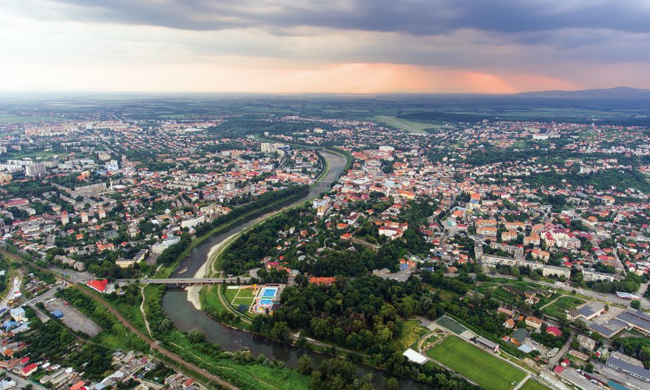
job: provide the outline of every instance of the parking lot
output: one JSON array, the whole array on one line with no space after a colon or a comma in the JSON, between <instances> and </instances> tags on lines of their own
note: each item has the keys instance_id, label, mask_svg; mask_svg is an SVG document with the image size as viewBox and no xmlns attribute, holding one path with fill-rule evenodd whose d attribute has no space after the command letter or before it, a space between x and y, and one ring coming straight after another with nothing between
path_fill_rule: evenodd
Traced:
<instances>
[{"instance_id":1,"label":"parking lot","mask_svg":"<svg viewBox=\"0 0 650 390\"><path fill-rule=\"evenodd\" d=\"M55 310L59 310L63 315L61 321L70 328L75 331L80 331L92 337L96 335L102 331L102 328L72 306L66 305L64 303L61 299L55 299L54 301L46 302L44 303L49 313Z\"/></svg>"}]
</instances>

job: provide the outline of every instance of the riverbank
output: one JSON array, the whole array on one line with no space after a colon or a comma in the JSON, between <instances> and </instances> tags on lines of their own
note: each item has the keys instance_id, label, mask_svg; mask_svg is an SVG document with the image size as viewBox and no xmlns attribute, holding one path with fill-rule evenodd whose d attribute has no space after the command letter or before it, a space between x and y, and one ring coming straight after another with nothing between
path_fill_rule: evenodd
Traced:
<instances>
[{"instance_id":1,"label":"riverbank","mask_svg":"<svg viewBox=\"0 0 650 390\"><path fill-rule=\"evenodd\" d=\"M232 242L252 228L279 214L300 206L317 196L310 193L304 201L291 204L278 210L269 212L257 218L254 223L243 230L231 235L212 246L209 251L204 262L192 276L198 278L217 275L220 272L219 267L219 260L222 254ZM201 291L203 286L196 285L187 288L187 299L197 310L201 310ZM330 160L323 155L319 153L319 157L322 157L323 169L314 183L309 187L313 189L319 186L319 183L329 176L331 166ZM326 151L346 159L346 163L343 170L335 175L337 179L340 175L350 163L348 156L340 152L331 150ZM233 312L234 315L240 315L236 312Z\"/></svg>"},{"instance_id":2,"label":"riverbank","mask_svg":"<svg viewBox=\"0 0 650 390\"><path fill-rule=\"evenodd\" d=\"M207 272L209 268L211 268L213 262L220 252L222 248L224 248L239 234L235 233L221 243L214 245L208 253L208 259L197 271L194 275L194 278L203 278L212 274L212 272ZM203 286L199 285L192 285L186 289L187 293L187 299L197 310L201 310L200 296L200 292Z\"/></svg>"}]
</instances>

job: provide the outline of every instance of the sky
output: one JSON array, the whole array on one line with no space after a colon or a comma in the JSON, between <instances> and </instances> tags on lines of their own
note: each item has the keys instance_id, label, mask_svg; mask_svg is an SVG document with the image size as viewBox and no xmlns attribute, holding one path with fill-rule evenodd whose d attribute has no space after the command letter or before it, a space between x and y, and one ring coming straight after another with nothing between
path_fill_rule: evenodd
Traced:
<instances>
[{"instance_id":1,"label":"sky","mask_svg":"<svg viewBox=\"0 0 650 390\"><path fill-rule=\"evenodd\" d=\"M392 93L511 93L540 90L569 90L623 86L650 88L650 0L179 0L0 0L0 91L213 92L260 93L342 93L365 94Z\"/></svg>"}]
</instances>

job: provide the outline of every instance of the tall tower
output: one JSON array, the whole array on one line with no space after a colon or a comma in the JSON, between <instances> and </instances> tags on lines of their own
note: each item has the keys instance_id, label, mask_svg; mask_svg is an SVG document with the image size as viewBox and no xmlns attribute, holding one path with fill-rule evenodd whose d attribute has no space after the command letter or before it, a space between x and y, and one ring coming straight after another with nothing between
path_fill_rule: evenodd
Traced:
<instances>
[{"instance_id":1,"label":"tall tower","mask_svg":"<svg viewBox=\"0 0 650 390\"><path fill-rule=\"evenodd\" d=\"M475 258L477 261L482 261L483 259L483 248L482 243L479 239L475 240L475 244L474 248Z\"/></svg>"}]
</instances>

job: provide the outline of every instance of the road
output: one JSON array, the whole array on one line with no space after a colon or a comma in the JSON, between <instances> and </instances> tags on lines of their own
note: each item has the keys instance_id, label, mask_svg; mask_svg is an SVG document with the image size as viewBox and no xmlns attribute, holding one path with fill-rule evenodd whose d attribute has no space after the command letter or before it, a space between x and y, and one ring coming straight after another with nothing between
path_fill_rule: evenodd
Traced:
<instances>
[{"instance_id":1,"label":"road","mask_svg":"<svg viewBox=\"0 0 650 390\"><path fill-rule=\"evenodd\" d=\"M28 384L32 385L34 389L39 390L45 390L45 388L39 384L28 380L19 376L8 371L2 370L1 372L6 373L7 376L11 379L16 382L16 386L15 389L24 389Z\"/></svg>"},{"instance_id":2,"label":"road","mask_svg":"<svg viewBox=\"0 0 650 390\"><path fill-rule=\"evenodd\" d=\"M574 337L573 333L569 338L568 340L559 351L556 355L550 358L546 368L550 371L558 364L559 360L563 358L570 348L570 345L574 338Z\"/></svg>"},{"instance_id":3,"label":"road","mask_svg":"<svg viewBox=\"0 0 650 390\"><path fill-rule=\"evenodd\" d=\"M22 281L21 277L17 277L13 280L13 284L7 295L5 297L0 304L0 309L7 309L9 300L13 299L15 293L20 292L20 288Z\"/></svg>"},{"instance_id":4,"label":"road","mask_svg":"<svg viewBox=\"0 0 650 390\"><path fill-rule=\"evenodd\" d=\"M61 276L66 280L72 283L84 283L87 281L97 278L92 274L88 272L82 272L65 269L57 268L59 267L50 266L48 269L55 272Z\"/></svg>"},{"instance_id":5,"label":"road","mask_svg":"<svg viewBox=\"0 0 650 390\"><path fill-rule=\"evenodd\" d=\"M574 287L567 285L563 285L541 281L537 281L527 278L521 278L524 281L569 292L575 290L578 294L583 295L594 300L603 301L603 302L626 307L629 307L631 301L619 298L614 294L606 294ZM495 275L485 274L487 277L505 279L518 280L518 278L510 275ZM644 298L640 300L642 309L650 310L650 301ZM458 277L460 274L446 273L445 276L450 277ZM644 294L648 287L647 284L640 287L639 295L642 289ZM469 274L470 276L475 277L475 274Z\"/></svg>"},{"instance_id":6,"label":"road","mask_svg":"<svg viewBox=\"0 0 650 390\"><path fill-rule=\"evenodd\" d=\"M245 284L249 282L251 278L249 277L233 277L229 278L175 278L153 279L144 278L138 282L145 284L154 284L177 285L213 284L235 283L239 280L240 283ZM121 285L135 283L137 279L118 279L117 282Z\"/></svg>"}]
</instances>

